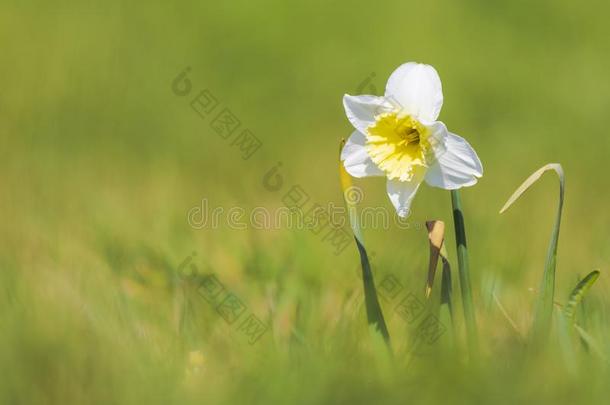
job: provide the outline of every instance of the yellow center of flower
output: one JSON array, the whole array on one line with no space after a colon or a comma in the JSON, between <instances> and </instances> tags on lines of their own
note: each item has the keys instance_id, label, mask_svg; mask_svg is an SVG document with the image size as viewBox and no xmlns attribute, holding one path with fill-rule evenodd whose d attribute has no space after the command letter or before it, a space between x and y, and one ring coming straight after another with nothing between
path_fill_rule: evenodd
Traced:
<instances>
[{"instance_id":1,"label":"yellow center of flower","mask_svg":"<svg viewBox=\"0 0 610 405\"><path fill-rule=\"evenodd\" d=\"M402 181L410 181L414 174L414 170L418 167L427 167L426 156L430 149L429 132L427 128L411 116L406 115L400 116L395 113L386 113L378 116L375 123L368 128L366 149L373 162L384 172L389 179L398 179Z\"/></svg>"}]
</instances>

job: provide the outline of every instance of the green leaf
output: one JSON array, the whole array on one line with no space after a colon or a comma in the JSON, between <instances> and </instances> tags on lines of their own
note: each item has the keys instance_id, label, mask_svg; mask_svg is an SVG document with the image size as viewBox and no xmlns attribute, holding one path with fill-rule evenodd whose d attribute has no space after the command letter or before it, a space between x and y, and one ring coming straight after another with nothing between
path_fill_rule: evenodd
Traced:
<instances>
[{"instance_id":1,"label":"green leaf","mask_svg":"<svg viewBox=\"0 0 610 405\"><path fill-rule=\"evenodd\" d=\"M586 342L588 346L592 349L593 353L597 354L601 359L607 362L607 358L604 353L599 344L592 336L578 325L574 323L574 328L578 333L581 339Z\"/></svg>"},{"instance_id":2,"label":"green leaf","mask_svg":"<svg viewBox=\"0 0 610 405\"><path fill-rule=\"evenodd\" d=\"M563 169L560 164L553 163L545 165L534 173L519 186L500 211L500 214L504 212L547 171L551 170L555 171L559 178L560 184L558 207L554 226L552 231L539 295L536 306L532 331L532 340L537 342L545 340L548 335L551 325L554 297L556 261L557 249L564 195L565 182Z\"/></svg>"},{"instance_id":3,"label":"green leaf","mask_svg":"<svg viewBox=\"0 0 610 405\"><path fill-rule=\"evenodd\" d=\"M571 374L575 375L577 366L576 355L573 344L572 333L572 329L566 316L560 309L557 312L556 320L557 334L560 347L566 367Z\"/></svg>"},{"instance_id":4,"label":"green leaf","mask_svg":"<svg viewBox=\"0 0 610 405\"><path fill-rule=\"evenodd\" d=\"M443 245L441 249L442 266L441 293L441 307L446 306L451 316L452 321L453 319L452 296L452 286L451 269L449 261L448 262L445 246Z\"/></svg>"},{"instance_id":5,"label":"green leaf","mask_svg":"<svg viewBox=\"0 0 610 405\"><path fill-rule=\"evenodd\" d=\"M452 327L448 330L451 332L450 340L453 341L453 324L452 291L451 270L444 241L445 225L443 221L437 220L431 221L426 221L426 226L428 230L428 237L430 252L428 274L425 290L425 295L428 299L431 294L437 266L440 257L442 264L442 271L440 300L439 317L442 324L446 325L450 322Z\"/></svg>"},{"instance_id":6,"label":"green leaf","mask_svg":"<svg viewBox=\"0 0 610 405\"><path fill-rule=\"evenodd\" d=\"M428 275L425 290L425 294L426 298L429 298L431 293L434 280L439 259L441 255L441 250L444 246L444 239L445 225L443 221L437 220L433 220L431 221L426 221L426 226L428 230L429 251L429 260Z\"/></svg>"},{"instance_id":7,"label":"green leaf","mask_svg":"<svg viewBox=\"0 0 610 405\"><path fill-rule=\"evenodd\" d=\"M520 341L524 341L524 337L523 335L519 329L516 323L510 316L505 308L495 293L496 292L492 292L492 296L494 301L501 313L507 321L513 330L514 330Z\"/></svg>"},{"instance_id":8,"label":"green leaf","mask_svg":"<svg viewBox=\"0 0 610 405\"><path fill-rule=\"evenodd\" d=\"M364 244L363 237L358 218L358 214L356 204L356 199L350 197L350 193L355 190L350 176L346 171L341 160L339 166L340 180L344 198L347 208L351 227L361 260L362 274L366 309L369 326L374 326L377 331L382 335L388 346L390 342L390 337L379 302L377 294L373 275L367 253ZM342 140L340 150L344 147L345 140Z\"/></svg>"},{"instance_id":9,"label":"green leaf","mask_svg":"<svg viewBox=\"0 0 610 405\"><path fill-rule=\"evenodd\" d=\"M590 273L580 281L572 291L569 297L568 302L563 309L558 314L558 320L562 321L558 325L558 332L563 352L569 368L573 370L575 367L575 353L571 337L573 328L577 331L583 344L587 350L590 348L604 359L603 354L594 340L587 332L575 323L575 313L577 308L591 287L599 277L599 271L595 270Z\"/></svg>"},{"instance_id":10,"label":"green leaf","mask_svg":"<svg viewBox=\"0 0 610 405\"><path fill-rule=\"evenodd\" d=\"M596 270L594 270L581 280L572 291L569 297L568 302L564 309L564 313L567 319L574 323L575 313L577 307L582 301L584 297L595 282L598 278L600 273Z\"/></svg>"}]
</instances>

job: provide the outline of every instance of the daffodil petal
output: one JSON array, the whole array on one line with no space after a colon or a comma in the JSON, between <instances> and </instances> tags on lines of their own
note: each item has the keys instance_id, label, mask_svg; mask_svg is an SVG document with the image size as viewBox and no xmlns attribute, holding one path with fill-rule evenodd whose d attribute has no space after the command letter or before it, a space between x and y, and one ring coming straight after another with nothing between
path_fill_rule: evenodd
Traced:
<instances>
[{"instance_id":1,"label":"daffodil petal","mask_svg":"<svg viewBox=\"0 0 610 405\"><path fill-rule=\"evenodd\" d=\"M399 109L407 114L413 115L420 120L430 122L436 121L441 110L443 102L443 96L440 78L436 70L431 66L413 62L409 62L400 66L392 73L387 82L385 96L389 103L393 104Z\"/></svg>"},{"instance_id":2,"label":"daffodil petal","mask_svg":"<svg viewBox=\"0 0 610 405\"><path fill-rule=\"evenodd\" d=\"M386 102L384 98L382 97L367 95L353 96L345 94L343 98L343 102L346 114L348 119L353 126L362 133L366 133L368 127L375 123L375 117L380 114L388 112L392 110L392 106Z\"/></svg>"},{"instance_id":3,"label":"daffodil petal","mask_svg":"<svg viewBox=\"0 0 610 405\"><path fill-rule=\"evenodd\" d=\"M341 152L341 159L346 170L351 176L359 178L373 176L383 176L385 173L375 165L375 164L371 159L365 147L366 141L365 135L358 131L354 131L344 146Z\"/></svg>"},{"instance_id":4,"label":"daffodil petal","mask_svg":"<svg viewBox=\"0 0 610 405\"><path fill-rule=\"evenodd\" d=\"M427 140L429 144L433 150L435 155L439 156L445 152L447 147L446 144L449 136L449 132L446 126L442 121L436 121L431 124L425 125L428 131L428 136Z\"/></svg>"},{"instance_id":5,"label":"daffodil petal","mask_svg":"<svg viewBox=\"0 0 610 405\"><path fill-rule=\"evenodd\" d=\"M474 185L483 174L483 167L475 151L466 140L455 134L448 133L443 145L437 145L434 147L435 151L435 161L429 168L426 175L426 182L431 186L451 190Z\"/></svg>"},{"instance_id":6,"label":"daffodil petal","mask_svg":"<svg viewBox=\"0 0 610 405\"><path fill-rule=\"evenodd\" d=\"M397 212L397 215L403 218L409 216L411 203L425 175L425 169L416 170L416 173L411 181L400 181L395 179L387 181L387 192L389 197Z\"/></svg>"}]
</instances>

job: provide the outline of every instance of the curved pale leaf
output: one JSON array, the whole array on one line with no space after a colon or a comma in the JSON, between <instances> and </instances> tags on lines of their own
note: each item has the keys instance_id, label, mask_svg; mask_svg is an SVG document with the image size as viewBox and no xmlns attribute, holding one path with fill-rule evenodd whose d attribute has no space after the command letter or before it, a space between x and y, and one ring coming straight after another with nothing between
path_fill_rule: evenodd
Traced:
<instances>
[{"instance_id":1,"label":"curved pale leaf","mask_svg":"<svg viewBox=\"0 0 610 405\"><path fill-rule=\"evenodd\" d=\"M564 186L564 173L561 165L557 163L551 163L546 165L539 169L527 178L517 189L511 196L504 205L500 211L500 215L504 212L532 185L541 178L541 177L546 171L553 170L557 173L560 181L560 198L563 202Z\"/></svg>"},{"instance_id":2,"label":"curved pale leaf","mask_svg":"<svg viewBox=\"0 0 610 405\"><path fill-rule=\"evenodd\" d=\"M532 336L533 340L538 341L544 340L548 335L550 329L554 298L556 260L557 248L564 197L565 182L563 169L560 164L552 163L544 166L535 172L524 181L511 196L500 211L500 214L504 212L547 171L551 170L555 171L559 178L560 184L558 208L550 241L540 290L540 294L536 303L536 307L532 332Z\"/></svg>"}]
</instances>

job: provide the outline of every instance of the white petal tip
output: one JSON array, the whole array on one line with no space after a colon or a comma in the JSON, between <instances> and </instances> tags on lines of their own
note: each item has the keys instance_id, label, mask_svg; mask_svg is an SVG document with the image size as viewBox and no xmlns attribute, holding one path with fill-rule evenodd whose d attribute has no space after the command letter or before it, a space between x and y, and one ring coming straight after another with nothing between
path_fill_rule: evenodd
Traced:
<instances>
[{"instance_id":1,"label":"white petal tip","mask_svg":"<svg viewBox=\"0 0 610 405\"><path fill-rule=\"evenodd\" d=\"M397 215L402 218L405 218L409 216L410 212L411 211L407 208L401 208L397 210Z\"/></svg>"}]
</instances>

